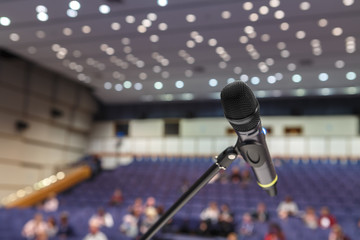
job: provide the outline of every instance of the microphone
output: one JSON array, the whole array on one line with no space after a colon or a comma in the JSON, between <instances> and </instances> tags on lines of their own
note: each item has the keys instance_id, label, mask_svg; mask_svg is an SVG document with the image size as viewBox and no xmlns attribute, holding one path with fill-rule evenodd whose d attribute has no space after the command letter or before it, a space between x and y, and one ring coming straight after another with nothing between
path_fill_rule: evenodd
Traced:
<instances>
[{"instance_id":1,"label":"microphone","mask_svg":"<svg viewBox=\"0 0 360 240\"><path fill-rule=\"evenodd\" d=\"M265 137L261 123L259 111L260 109L258 101L251 90L244 82L236 81L224 87L221 92L221 101L225 116L238 135L237 142L235 148L236 150L252 168L259 186L265 190L270 196L275 196L277 192L276 184L278 179L271 157L266 144Z\"/></svg>"}]
</instances>

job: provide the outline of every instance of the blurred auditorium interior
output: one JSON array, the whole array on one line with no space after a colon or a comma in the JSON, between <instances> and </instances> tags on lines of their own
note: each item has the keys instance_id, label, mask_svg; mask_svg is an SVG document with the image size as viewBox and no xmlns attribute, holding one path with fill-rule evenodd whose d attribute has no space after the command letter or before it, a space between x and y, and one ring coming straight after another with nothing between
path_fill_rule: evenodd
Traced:
<instances>
[{"instance_id":1,"label":"blurred auditorium interior","mask_svg":"<svg viewBox=\"0 0 360 240\"><path fill-rule=\"evenodd\" d=\"M77 234L66 239L83 239L89 230L88 220L101 206L114 217L114 228L100 228L109 239L131 239L118 229L136 198L154 197L159 207L169 208L181 194L181 187L185 180L192 183L214 163L215 156L236 143L236 133L225 118L220 101L220 92L228 83L243 81L252 89L260 104L261 122L267 132L266 141L278 175L278 196L270 197L257 186L254 176L246 187L230 182L225 183L217 181L204 187L188 204L176 214L171 224L157 235L157 239L226 239L225 236L199 236L195 234L200 223L200 215L210 202L227 203L234 214L235 231L240 239L265 239L269 223L255 223L254 233L243 237L239 231L245 213L254 211L259 202L266 203L272 221L280 225L287 239L330 239L333 229L307 229L300 215L284 220L277 216L277 206L288 196L292 197L302 213L309 206L314 208L319 217L321 207L328 207L349 239L360 239L360 95L360 56L357 50L360 18L360 2L355 0L301 1L268 0L252 1L226 0L125 0L75 1L5 0L0 3L0 239L26 239L22 234L22 227L37 213L58 218L65 211ZM54 192L60 204L55 212L46 212L40 205ZM124 200L120 206L109 206L109 201L115 189L121 189ZM232 168L250 169L240 156L226 172L230 176ZM189 226L190 234L178 233L185 221Z\"/></svg>"}]
</instances>

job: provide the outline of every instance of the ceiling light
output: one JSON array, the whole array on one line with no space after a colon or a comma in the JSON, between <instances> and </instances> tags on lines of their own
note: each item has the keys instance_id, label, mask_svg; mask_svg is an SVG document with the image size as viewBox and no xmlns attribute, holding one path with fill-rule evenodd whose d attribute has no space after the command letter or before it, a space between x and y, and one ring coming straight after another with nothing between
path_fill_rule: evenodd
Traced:
<instances>
[{"instance_id":1,"label":"ceiling light","mask_svg":"<svg viewBox=\"0 0 360 240\"><path fill-rule=\"evenodd\" d=\"M142 80L146 80L147 78L147 74L143 72L139 74L139 78Z\"/></svg>"},{"instance_id":2,"label":"ceiling light","mask_svg":"<svg viewBox=\"0 0 360 240\"><path fill-rule=\"evenodd\" d=\"M228 84L235 82L235 79L233 78L228 78L227 83Z\"/></svg>"},{"instance_id":3,"label":"ceiling light","mask_svg":"<svg viewBox=\"0 0 360 240\"><path fill-rule=\"evenodd\" d=\"M267 58L265 61L265 63L269 66L275 65L274 64L274 59L272 58Z\"/></svg>"},{"instance_id":4,"label":"ceiling light","mask_svg":"<svg viewBox=\"0 0 360 240\"><path fill-rule=\"evenodd\" d=\"M346 76L347 80L355 80L357 76L355 72L347 72Z\"/></svg>"},{"instance_id":5,"label":"ceiling light","mask_svg":"<svg viewBox=\"0 0 360 240\"><path fill-rule=\"evenodd\" d=\"M277 44L277 48L280 50L284 50L286 47L286 43L284 42L278 42Z\"/></svg>"},{"instance_id":6,"label":"ceiling light","mask_svg":"<svg viewBox=\"0 0 360 240\"><path fill-rule=\"evenodd\" d=\"M178 80L178 82L177 80L175 84L176 88L180 88L179 89L184 87L184 82L180 80Z\"/></svg>"},{"instance_id":7,"label":"ceiling light","mask_svg":"<svg viewBox=\"0 0 360 240\"><path fill-rule=\"evenodd\" d=\"M347 87L349 88L345 88L347 89L345 90L347 94L357 94L358 91L356 87Z\"/></svg>"},{"instance_id":8,"label":"ceiling light","mask_svg":"<svg viewBox=\"0 0 360 240\"><path fill-rule=\"evenodd\" d=\"M356 41L355 37L351 36L349 38L348 36L345 40L345 44L346 52L349 53L354 53L356 50Z\"/></svg>"},{"instance_id":9,"label":"ceiling light","mask_svg":"<svg viewBox=\"0 0 360 240\"><path fill-rule=\"evenodd\" d=\"M47 21L49 17L48 18L48 14L44 12L41 12L37 14L37 19L40 21Z\"/></svg>"},{"instance_id":10,"label":"ceiling light","mask_svg":"<svg viewBox=\"0 0 360 240\"><path fill-rule=\"evenodd\" d=\"M270 6L274 8L276 8L280 6L280 0L270 0L269 3Z\"/></svg>"},{"instance_id":11,"label":"ceiling light","mask_svg":"<svg viewBox=\"0 0 360 240\"><path fill-rule=\"evenodd\" d=\"M296 83L298 83L302 81L302 79L301 75L297 74L296 74L292 76L292 81Z\"/></svg>"},{"instance_id":12,"label":"ceiling light","mask_svg":"<svg viewBox=\"0 0 360 240\"><path fill-rule=\"evenodd\" d=\"M191 70L186 70L185 72L185 76L189 78L193 76L193 71Z\"/></svg>"},{"instance_id":13,"label":"ceiling light","mask_svg":"<svg viewBox=\"0 0 360 240\"><path fill-rule=\"evenodd\" d=\"M123 37L121 41L123 45L129 45L130 43L130 39L125 37L124 39Z\"/></svg>"},{"instance_id":14,"label":"ceiling light","mask_svg":"<svg viewBox=\"0 0 360 240\"><path fill-rule=\"evenodd\" d=\"M126 81L123 83L123 87L127 89L128 89L132 87L132 83L130 81Z\"/></svg>"},{"instance_id":15,"label":"ceiling light","mask_svg":"<svg viewBox=\"0 0 360 240\"><path fill-rule=\"evenodd\" d=\"M268 76L267 80L269 84L274 84L276 81L276 77L274 76Z\"/></svg>"},{"instance_id":16,"label":"ceiling light","mask_svg":"<svg viewBox=\"0 0 360 240\"><path fill-rule=\"evenodd\" d=\"M305 2L300 3L300 6L299 4L300 9L304 11L309 10L311 6L310 3L305 1Z\"/></svg>"},{"instance_id":17,"label":"ceiling light","mask_svg":"<svg viewBox=\"0 0 360 240\"><path fill-rule=\"evenodd\" d=\"M258 62L258 67L260 71L264 73L268 71L269 69L267 65L266 66L265 62L260 62L259 64Z\"/></svg>"},{"instance_id":18,"label":"ceiling light","mask_svg":"<svg viewBox=\"0 0 360 240\"><path fill-rule=\"evenodd\" d=\"M30 47L29 46L27 50L29 54L34 54L38 51L37 50L35 47L31 46Z\"/></svg>"},{"instance_id":19,"label":"ceiling light","mask_svg":"<svg viewBox=\"0 0 360 240\"><path fill-rule=\"evenodd\" d=\"M69 28L64 28L63 30L63 34L66 36L68 36L72 35L72 30Z\"/></svg>"},{"instance_id":20,"label":"ceiling light","mask_svg":"<svg viewBox=\"0 0 360 240\"><path fill-rule=\"evenodd\" d=\"M220 61L218 65L220 69L225 69L227 67L227 63L223 61L221 61L221 63Z\"/></svg>"},{"instance_id":21,"label":"ceiling light","mask_svg":"<svg viewBox=\"0 0 360 240\"><path fill-rule=\"evenodd\" d=\"M144 86L140 83L135 83L134 85L134 89L140 91L143 87Z\"/></svg>"},{"instance_id":22,"label":"ceiling light","mask_svg":"<svg viewBox=\"0 0 360 240\"><path fill-rule=\"evenodd\" d=\"M243 9L247 11L250 11L253 7L253 3L251 2L245 2L243 5Z\"/></svg>"},{"instance_id":23,"label":"ceiling light","mask_svg":"<svg viewBox=\"0 0 360 240\"><path fill-rule=\"evenodd\" d=\"M279 81L283 79L283 74L281 73L276 73L275 76L277 81Z\"/></svg>"},{"instance_id":24,"label":"ceiling light","mask_svg":"<svg viewBox=\"0 0 360 240\"><path fill-rule=\"evenodd\" d=\"M155 82L154 84L154 88L158 90L159 90L163 88L163 83L161 82Z\"/></svg>"},{"instance_id":25,"label":"ceiling light","mask_svg":"<svg viewBox=\"0 0 360 240\"><path fill-rule=\"evenodd\" d=\"M115 52L114 48L109 47L109 49L108 47L105 51L107 55L113 55Z\"/></svg>"},{"instance_id":26,"label":"ceiling light","mask_svg":"<svg viewBox=\"0 0 360 240\"><path fill-rule=\"evenodd\" d=\"M329 77L327 73L320 73L318 77L320 81L327 81Z\"/></svg>"},{"instance_id":27,"label":"ceiling light","mask_svg":"<svg viewBox=\"0 0 360 240\"><path fill-rule=\"evenodd\" d=\"M280 24L280 29L283 31L287 31L289 28L289 24L286 22L284 22Z\"/></svg>"},{"instance_id":28,"label":"ceiling light","mask_svg":"<svg viewBox=\"0 0 360 240\"><path fill-rule=\"evenodd\" d=\"M125 21L130 24L136 23L135 22L136 20L134 16L130 15L128 15L127 17L126 15Z\"/></svg>"},{"instance_id":29,"label":"ceiling light","mask_svg":"<svg viewBox=\"0 0 360 240\"><path fill-rule=\"evenodd\" d=\"M296 64L292 63L290 63L287 65L287 69L290 71L295 71L296 69Z\"/></svg>"},{"instance_id":30,"label":"ceiling light","mask_svg":"<svg viewBox=\"0 0 360 240\"><path fill-rule=\"evenodd\" d=\"M327 96L325 95L330 95L331 94L331 90L328 88L322 88L321 90L321 94Z\"/></svg>"},{"instance_id":31,"label":"ceiling light","mask_svg":"<svg viewBox=\"0 0 360 240\"><path fill-rule=\"evenodd\" d=\"M247 36L242 36L240 37L239 38L239 42L243 44L246 44L249 40Z\"/></svg>"},{"instance_id":32,"label":"ceiling light","mask_svg":"<svg viewBox=\"0 0 360 240\"><path fill-rule=\"evenodd\" d=\"M286 16L285 15L284 11L280 10L278 10L274 13L274 17L277 19L282 19Z\"/></svg>"},{"instance_id":33,"label":"ceiling light","mask_svg":"<svg viewBox=\"0 0 360 240\"><path fill-rule=\"evenodd\" d=\"M216 87L218 85L218 81L215 79L210 79L209 82L209 86L214 87Z\"/></svg>"},{"instance_id":34,"label":"ceiling light","mask_svg":"<svg viewBox=\"0 0 360 240\"><path fill-rule=\"evenodd\" d=\"M120 23L116 22L113 22L111 25L112 30L116 31L120 30L121 26Z\"/></svg>"},{"instance_id":35,"label":"ceiling light","mask_svg":"<svg viewBox=\"0 0 360 240\"><path fill-rule=\"evenodd\" d=\"M153 68L153 72L158 73L162 72L161 71L161 67L157 65L156 64Z\"/></svg>"},{"instance_id":36,"label":"ceiling light","mask_svg":"<svg viewBox=\"0 0 360 240\"><path fill-rule=\"evenodd\" d=\"M149 37L149 38L151 42L155 43L159 41L159 36L154 34Z\"/></svg>"},{"instance_id":37,"label":"ceiling light","mask_svg":"<svg viewBox=\"0 0 360 240\"><path fill-rule=\"evenodd\" d=\"M290 56L290 52L287 50L282 50L280 53L281 57L286 58L288 58Z\"/></svg>"},{"instance_id":38,"label":"ceiling light","mask_svg":"<svg viewBox=\"0 0 360 240\"><path fill-rule=\"evenodd\" d=\"M299 97L307 95L306 94L306 90L301 88L302 89L298 89L294 92L297 94L295 95Z\"/></svg>"},{"instance_id":39,"label":"ceiling light","mask_svg":"<svg viewBox=\"0 0 360 240\"><path fill-rule=\"evenodd\" d=\"M250 80L253 85L258 85L260 82L260 78L255 76L250 79L252 80Z\"/></svg>"},{"instance_id":40,"label":"ceiling light","mask_svg":"<svg viewBox=\"0 0 360 240\"><path fill-rule=\"evenodd\" d=\"M45 38L46 35L44 31L38 30L40 31L36 31L36 36L41 39Z\"/></svg>"},{"instance_id":41,"label":"ceiling light","mask_svg":"<svg viewBox=\"0 0 360 240\"><path fill-rule=\"evenodd\" d=\"M75 50L74 52L73 50L73 55L76 59L77 58L81 57L82 54L81 53L79 50Z\"/></svg>"},{"instance_id":42,"label":"ceiling light","mask_svg":"<svg viewBox=\"0 0 360 240\"><path fill-rule=\"evenodd\" d=\"M250 34L255 31L253 26L246 26L245 28L244 26L244 31L246 34Z\"/></svg>"},{"instance_id":43,"label":"ceiling light","mask_svg":"<svg viewBox=\"0 0 360 240\"><path fill-rule=\"evenodd\" d=\"M103 14L107 14L110 13L111 8L107 5L103 4L104 5L100 5L99 8L99 12Z\"/></svg>"},{"instance_id":44,"label":"ceiling light","mask_svg":"<svg viewBox=\"0 0 360 240\"><path fill-rule=\"evenodd\" d=\"M66 11L68 17L74 18L78 16L78 12L72 9L68 9L67 12Z\"/></svg>"},{"instance_id":45,"label":"ceiling light","mask_svg":"<svg viewBox=\"0 0 360 240\"><path fill-rule=\"evenodd\" d=\"M242 68L238 66L233 69L233 70L235 74L241 74L242 70Z\"/></svg>"},{"instance_id":46,"label":"ceiling light","mask_svg":"<svg viewBox=\"0 0 360 240\"><path fill-rule=\"evenodd\" d=\"M198 43L202 43L204 39L201 35L199 35L195 37L195 42Z\"/></svg>"},{"instance_id":47,"label":"ceiling light","mask_svg":"<svg viewBox=\"0 0 360 240\"><path fill-rule=\"evenodd\" d=\"M115 90L118 91L122 91L123 89L122 85L118 83L118 84L115 85Z\"/></svg>"},{"instance_id":48,"label":"ceiling light","mask_svg":"<svg viewBox=\"0 0 360 240\"><path fill-rule=\"evenodd\" d=\"M85 34L89 34L91 31L91 27L87 25L86 25L82 27L82 32Z\"/></svg>"},{"instance_id":49,"label":"ceiling light","mask_svg":"<svg viewBox=\"0 0 360 240\"><path fill-rule=\"evenodd\" d=\"M100 50L102 51L106 51L106 50L109 46L108 45L103 43L103 44L100 45Z\"/></svg>"},{"instance_id":50,"label":"ceiling light","mask_svg":"<svg viewBox=\"0 0 360 240\"><path fill-rule=\"evenodd\" d=\"M345 62L343 60L339 60L335 62L335 67L338 68L343 68L345 66Z\"/></svg>"},{"instance_id":51,"label":"ceiling light","mask_svg":"<svg viewBox=\"0 0 360 240\"><path fill-rule=\"evenodd\" d=\"M77 1L71 1L69 4L69 8L73 9L71 10L76 10L76 11L80 9L81 8L81 4Z\"/></svg>"},{"instance_id":52,"label":"ceiling light","mask_svg":"<svg viewBox=\"0 0 360 240\"><path fill-rule=\"evenodd\" d=\"M345 6L350 6L354 4L354 0L344 0L342 1Z\"/></svg>"},{"instance_id":53,"label":"ceiling light","mask_svg":"<svg viewBox=\"0 0 360 240\"><path fill-rule=\"evenodd\" d=\"M325 19L323 18L319 20L318 23L319 27L326 27L328 25L328 21Z\"/></svg>"},{"instance_id":54,"label":"ceiling light","mask_svg":"<svg viewBox=\"0 0 360 240\"><path fill-rule=\"evenodd\" d=\"M11 24L11 20L7 17L0 17L0 25L5 26L9 26Z\"/></svg>"},{"instance_id":55,"label":"ceiling light","mask_svg":"<svg viewBox=\"0 0 360 240\"><path fill-rule=\"evenodd\" d=\"M186 46L189 48L194 48L196 44L195 43L193 40L189 40L186 42Z\"/></svg>"},{"instance_id":56,"label":"ceiling light","mask_svg":"<svg viewBox=\"0 0 360 240\"><path fill-rule=\"evenodd\" d=\"M157 0L157 2L158 6L163 7L167 6L168 4L168 0Z\"/></svg>"},{"instance_id":57,"label":"ceiling light","mask_svg":"<svg viewBox=\"0 0 360 240\"><path fill-rule=\"evenodd\" d=\"M162 78L166 79L169 78L170 74L168 71L165 71L161 73Z\"/></svg>"},{"instance_id":58,"label":"ceiling light","mask_svg":"<svg viewBox=\"0 0 360 240\"><path fill-rule=\"evenodd\" d=\"M270 35L268 34L265 34L261 35L261 40L264 42L268 42L270 39Z\"/></svg>"},{"instance_id":59,"label":"ceiling light","mask_svg":"<svg viewBox=\"0 0 360 240\"><path fill-rule=\"evenodd\" d=\"M307 34L303 31L297 31L296 34L296 38L300 39L304 39L306 35Z\"/></svg>"},{"instance_id":60,"label":"ceiling light","mask_svg":"<svg viewBox=\"0 0 360 240\"><path fill-rule=\"evenodd\" d=\"M253 22L256 22L259 18L258 14L257 13L253 13L249 15L249 20Z\"/></svg>"},{"instance_id":61,"label":"ceiling light","mask_svg":"<svg viewBox=\"0 0 360 240\"><path fill-rule=\"evenodd\" d=\"M196 16L193 14L188 14L186 17L186 21L190 23L191 23L196 21Z\"/></svg>"},{"instance_id":62,"label":"ceiling light","mask_svg":"<svg viewBox=\"0 0 360 240\"><path fill-rule=\"evenodd\" d=\"M343 32L342 28L338 27L334 27L336 28L333 28L332 33L334 36L340 36Z\"/></svg>"},{"instance_id":63,"label":"ceiling light","mask_svg":"<svg viewBox=\"0 0 360 240\"><path fill-rule=\"evenodd\" d=\"M168 29L168 25L165 23L161 23L158 25L158 29L161 31L166 31Z\"/></svg>"},{"instance_id":64,"label":"ceiling light","mask_svg":"<svg viewBox=\"0 0 360 240\"><path fill-rule=\"evenodd\" d=\"M231 12L229 11L223 11L221 15L223 19L229 19L231 16Z\"/></svg>"},{"instance_id":65,"label":"ceiling light","mask_svg":"<svg viewBox=\"0 0 360 240\"><path fill-rule=\"evenodd\" d=\"M108 82L107 81L104 85L104 87L105 89L110 90L112 87L112 83Z\"/></svg>"},{"instance_id":66,"label":"ceiling light","mask_svg":"<svg viewBox=\"0 0 360 240\"><path fill-rule=\"evenodd\" d=\"M137 31L140 33L144 33L148 30L147 29L145 26L141 25L140 24L137 28Z\"/></svg>"},{"instance_id":67,"label":"ceiling light","mask_svg":"<svg viewBox=\"0 0 360 240\"><path fill-rule=\"evenodd\" d=\"M47 8L46 7L42 5L38 5L36 8L37 13L44 12L46 13L47 12Z\"/></svg>"},{"instance_id":68,"label":"ceiling light","mask_svg":"<svg viewBox=\"0 0 360 240\"><path fill-rule=\"evenodd\" d=\"M244 82L247 82L249 79L248 75L244 74L243 73L240 77L240 80Z\"/></svg>"},{"instance_id":69,"label":"ceiling light","mask_svg":"<svg viewBox=\"0 0 360 240\"><path fill-rule=\"evenodd\" d=\"M10 40L16 42L20 40L20 38L19 34L15 33L11 33L9 36Z\"/></svg>"},{"instance_id":70,"label":"ceiling light","mask_svg":"<svg viewBox=\"0 0 360 240\"><path fill-rule=\"evenodd\" d=\"M209 46L211 46L213 47L217 45L217 40L213 38L211 38L211 40L210 38L208 42Z\"/></svg>"},{"instance_id":71,"label":"ceiling light","mask_svg":"<svg viewBox=\"0 0 360 240\"><path fill-rule=\"evenodd\" d=\"M148 28L151 27L152 23L149 19L143 19L142 21L142 25Z\"/></svg>"},{"instance_id":72,"label":"ceiling light","mask_svg":"<svg viewBox=\"0 0 360 240\"><path fill-rule=\"evenodd\" d=\"M270 9L266 6L262 6L259 8L259 12L261 15L265 15L268 14L269 10Z\"/></svg>"},{"instance_id":73,"label":"ceiling light","mask_svg":"<svg viewBox=\"0 0 360 240\"><path fill-rule=\"evenodd\" d=\"M147 13L147 18L151 21L156 21L157 19L157 15L154 13L149 13L148 15Z\"/></svg>"}]
</instances>

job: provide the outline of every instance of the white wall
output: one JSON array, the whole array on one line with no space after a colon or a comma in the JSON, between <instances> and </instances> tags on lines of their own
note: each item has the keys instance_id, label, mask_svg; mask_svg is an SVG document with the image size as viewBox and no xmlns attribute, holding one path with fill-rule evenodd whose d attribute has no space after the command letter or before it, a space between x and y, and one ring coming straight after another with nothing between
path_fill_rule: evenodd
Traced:
<instances>
[{"instance_id":1,"label":"white wall","mask_svg":"<svg viewBox=\"0 0 360 240\"><path fill-rule=\"evenodd\" d=\"M10 193L44 178L53 173L55 169L76 160L83 155L88 144L88 138L92 123L92 117L97 108L96 104L89 89L76 83L35 66L28 65L20 60L4 61L0 59L2 66L0 74L0 199L6 194ZM29 127L21 133L15 129L15 123L18 119L27 122ZM63 111L63 116L59 118L52 118L49 110L54 107Z\"/></svg>"}]
</instances>

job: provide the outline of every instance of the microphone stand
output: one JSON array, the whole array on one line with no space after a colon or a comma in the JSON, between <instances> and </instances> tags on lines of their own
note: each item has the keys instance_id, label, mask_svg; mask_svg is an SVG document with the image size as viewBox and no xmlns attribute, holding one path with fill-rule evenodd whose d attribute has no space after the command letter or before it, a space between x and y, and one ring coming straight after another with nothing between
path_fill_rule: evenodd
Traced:
<instances>
[{"instance_id":1,"label":"microphone stand","mask_svg":"<svg viewBox=\"0 0 360 240\"><path fill-rule=\"evenodd\" d=\"M141 240L148 240L160 230L169 220L172 217L206 184L221 170L225 170L231 164L233 160L235 160L238 154L234 147L228 147L218 156L216 158L217 162L212 165L188 190L168 209L140 239Z\"/></svg>"}]
</instances>

